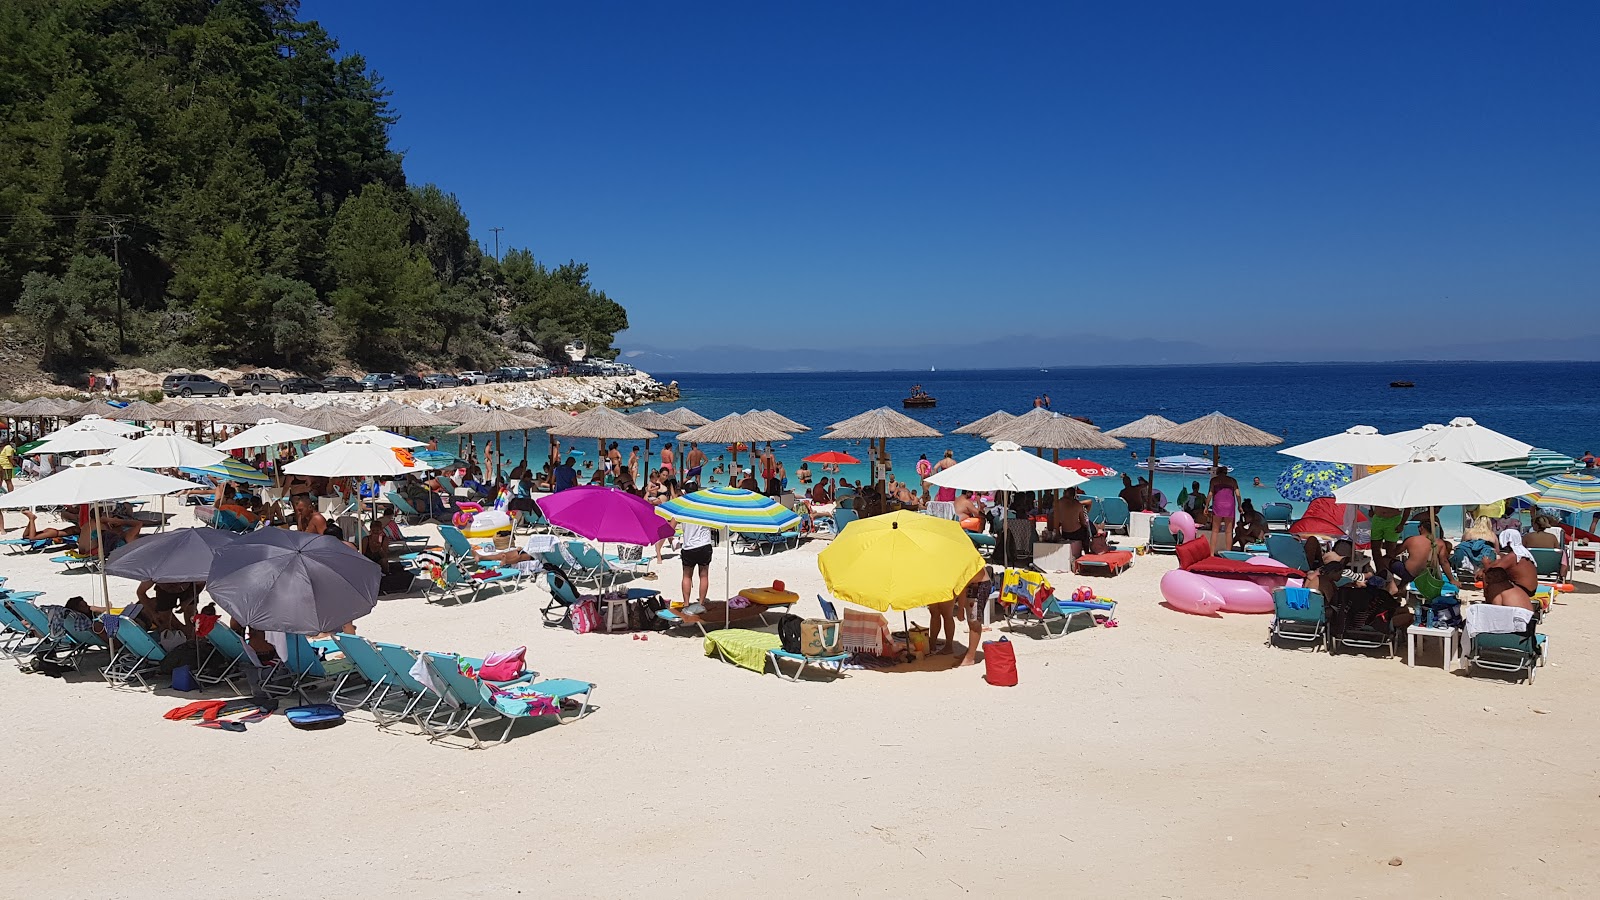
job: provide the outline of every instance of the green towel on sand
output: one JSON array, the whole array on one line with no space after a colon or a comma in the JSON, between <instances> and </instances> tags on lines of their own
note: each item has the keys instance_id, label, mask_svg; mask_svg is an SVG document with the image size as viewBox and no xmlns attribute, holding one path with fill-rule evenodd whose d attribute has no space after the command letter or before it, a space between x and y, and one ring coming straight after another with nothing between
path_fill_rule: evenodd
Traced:
<instances>
[{"instance_id":1,"label":"green towel on sand","mask_svg":"<svg viewBox=\"0 0 1600 900\"><path fill-rule=\"evenodd\" d=\"M773 633L742 629L723 629L711 632L705 639L704 647L706 656L721 655L724 659L737 665L758 673L764 673L767 651L781 648L780 637Z\"/></svg>"}]
</instances>

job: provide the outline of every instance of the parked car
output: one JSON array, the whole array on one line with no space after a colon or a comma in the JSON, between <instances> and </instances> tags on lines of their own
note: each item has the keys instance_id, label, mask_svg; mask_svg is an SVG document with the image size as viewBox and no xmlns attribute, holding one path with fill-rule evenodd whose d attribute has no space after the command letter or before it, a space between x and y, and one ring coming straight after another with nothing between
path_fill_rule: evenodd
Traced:
<instances>
[{"instance_id":1,"label":"parked car","mask_svg":"<svg viewBox=\"0 0 1600 900\"><path fill-rule=\"evenodd\" d=\"M495 383L517 382L527 380L527 376L521 368L512 366L503 366L492 370L488 373L490 382Z\"/></svg>"},{"instance_id":2,"label":"parked car","mask_svg":"<svg viewBox=\"0 0 1600 900\"><path fill-rule=\"evenodd\" d=\"M422 378L423 385L428 388L447 388L460 386L462 383L458 377L447 373L434 373Z\"/></svg>"},{"instance_id":3,"label":"parked car","mask_svg":"<svg viewBox=\"0 0 1600 900\"><path fill-rule=\"evenodd\" d=\"M249 373L229 382L229 386L236 392L242 394L283 393L283 383L275 376L263 373Z\"/></svg>"},{"instance_id":4,"label":"parked car","mask_svg":"<svg viewBox=\"0 0 1600 900\"><path fill-rule=\"evenodd\" d=\"M423 379L412 373L404 373L395 375L395 377L404 389L421 389L424 385Z\"/></svg>"},{"instance_id":5,"label":"parked car","mask_svg":"<svg viewBox=\"0 0 1600 900\"><path fill-rule=\"evenodd\" d=\"M324 377L319 383L321 390L331 392L359 392L364 390L364 385L350 376L336 376Z\"/></svg>"},{"instance_id":6,"label":"parked car","mask_svg":"<svg viewBox=\"0 0 1600 900\"><path fill-rule=\"evenodd\" d=\"M391 373L376 372L367 374L361 381L364 391L393 391L403 387L403 383L398 375Z\"/></svg>"},{"instance_id":7,"label":"parked car","mask_svg":"<svg viewBox=\"0 0 1600 900\"><path fill-rule=\"evenodd\" d=\"M162 386L163 393L169 397L212 396L229 396L233 389L228 385L204 375L192 373L169 374L163 379Z\"/></svg>"},{"instance_id":8,"label":"parked car","mask_svg":"<svg viewBox=\"0 0 1600 900\"><path fill-rule=\"evenodd\" d=\"M553 369L549 366L541 366L533 369L525 370L528 374L530 378L537 379L549 378L553 373Z\"/></svg>"},{"instance_id":9,"label":"parked car","mask_svg":"<svg viewBox=\"0 0 1600 900\"><path fill-rule=\"evenodd\" d=\"M316 380L301 376L296 376L287 379L283 379L281 384L283 393L311 393L323 390L322 385Z\"/></svg>"},{"instance_id":10,"label":"parked car","mask_svg":"<svg viewBox=\"0 0 1600 900\"><path fill-rule=\"evenodd\" d=\"M489 378L487 374L483 372L475 370L468 370L460 373L456 376L462 385L481 385L489 382Z\"/></svg>"}]
</instances>

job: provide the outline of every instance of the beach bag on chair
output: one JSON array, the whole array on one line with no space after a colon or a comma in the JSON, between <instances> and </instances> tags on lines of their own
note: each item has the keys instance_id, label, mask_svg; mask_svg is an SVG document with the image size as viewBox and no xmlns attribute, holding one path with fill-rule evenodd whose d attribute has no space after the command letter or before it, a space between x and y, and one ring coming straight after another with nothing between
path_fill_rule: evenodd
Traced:
<instances>
[{"instance_id":1,"label":"beach bag on chair","mask_svg":"<svg viewBox=\"0 0 1600 900\"><path fill-rule=\"evenodd\" d=\"M510 651L490 653L484 659L478 676L487 681L509 681L519 676L523 670L527 646L522 646Z\"/></svg>"},{"instance_id":2,"label":"beach bag on chair","mask_svg":"<svg viewBox=\"0 0 1600 900\"><path fill-rule=\"evenodd\" d=\"M834 655L841 652L842 642L841 622L823 619L805 619L801 622L799 639L800 651L803 655L816 657Z\"/></svg>"},{"instance_id":3,"label":"beach bag on chair","mask_svg":"<svg viewBox=\"0 0 1600 900\"><path fill-rule=\"evenodd\" d=\"M578 634L584 634L596 630L599 625L599 618L597 606L594 600L590 598L585 598L572 606L570 612L573 631Z\"/></svg>"},{"instance_id":4,"label":"beach bag on chair","mask_svg":"<svg viewBox=\"0 0 1600 900\"><path fill-rule=\"evenodd\" d=\"M1015 686L1018 682L1018 676L1014 646L1006 637L995 641L983 642L984 659L986 671L985 677L989 684L999 686Z\"/></svg>"}]
</instances>

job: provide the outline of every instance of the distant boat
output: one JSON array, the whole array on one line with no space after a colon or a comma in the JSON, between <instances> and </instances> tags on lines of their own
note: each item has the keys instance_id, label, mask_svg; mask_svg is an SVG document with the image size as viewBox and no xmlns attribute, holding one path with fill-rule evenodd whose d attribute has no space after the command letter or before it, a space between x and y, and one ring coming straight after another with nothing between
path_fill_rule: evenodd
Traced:
<instances>
[{"instance_id":1,"label":"distant boat","mask_svg":"<svg viewBox=\"0 0 1600 900\"><path fill-rule=\"evenodd\" d=\"M924 394L907 397L902 400L903 408L934 408L937 404L936 398Z\"/></svg>"},{"instance_id":2,"label":"distant boat","mask_svg":"<svg viewBox=\"0 0 1600 900\"><path fill-rule=\"evenodd\" d=\"M1392 388L1411 388L1415 387L1415 383L1411 381L1393 381L1388 385Z\"/></svg>"},{"instance_id":3,"label":"distant boat","mask_svg":"<svg viewBox=\"0 0 1600 900\"><path fill-rule=\"evenodd\" d=\"M932 366L930 366L930 372L935 372L936 368Z\"/></svg>"},{"instance_id":4,"label":"distant boat","mask_svg":"<svg viewBox=\"0 0 1600 900\"><path fill-rule=\"evenodd\" d=\"M1214 467L1211 461L1204 458L1187 455L1179 455L1158 458L1154 461L1156 473L1197 474L1201 475L1211 473ZM1143 460L1136 464L1138 468L1148 470L1150 466L1150 460ZM1224 466L1224 471L1231 471L1231 467Z\"/></svg>"}]
</instances>

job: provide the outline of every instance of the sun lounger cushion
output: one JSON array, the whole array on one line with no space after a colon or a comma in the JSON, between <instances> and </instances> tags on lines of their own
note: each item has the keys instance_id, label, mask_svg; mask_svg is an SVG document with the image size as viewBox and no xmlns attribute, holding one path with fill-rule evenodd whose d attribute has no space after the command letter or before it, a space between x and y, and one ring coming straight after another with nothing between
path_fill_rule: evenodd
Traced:
<instances>
[{"instance_id":1,"label":"sun lounger cushion","mask_svg":"<svg viewBox=\"0 0 1600 900\"><path fill-rule=\"evenodd\" d=\"M1074 561L1078 571L1081 575L1085 569L1103 570L1112 575L1118 574L1130 565L1133 558L1133 552L1124 550L1114 550L1098 554L1087 554L1079 557Z\"/></svg>"},{"instance_id":2,"label":"sun lounger cushion","mask_svg":"<svg viewBox=\"0 0 1600 900\"><path fill-rule=\"evenodd\" d=\"M1191 569L1193 565L1211 557L1213 552L1209 541L1202 537L1182 543L1175 550L1180 569L1187 571Z\"/></svg>"},{"instance_id":3,"label":"sun lounger cushion","mask_svg":"<svg viewBox=\"0 0 1600 900\"><path fill-rule=\"evenodd\" d=\"M781 639L774 633L732 628L711 632L704 640L705 655L710 656L719 656L736 665L758 673L765 672L766 656L769 650L781 649Z\"/></svg>"},{"instance_id":4,"label":"sun lounger cushion","mask_svg":"<svg viewBox=\"0 0 1600 900\"><path fill-rule=\"evenodd\" d=\"M1278 575L1290 577L1303 577L1305 573L1301 570L1277 563L1270 565L1259 563L1254 564L1235 559L1213 556L1199 561L1188 567L1188 571L1202 574L1217 575Z\"/></svg>"}]
</instances>

